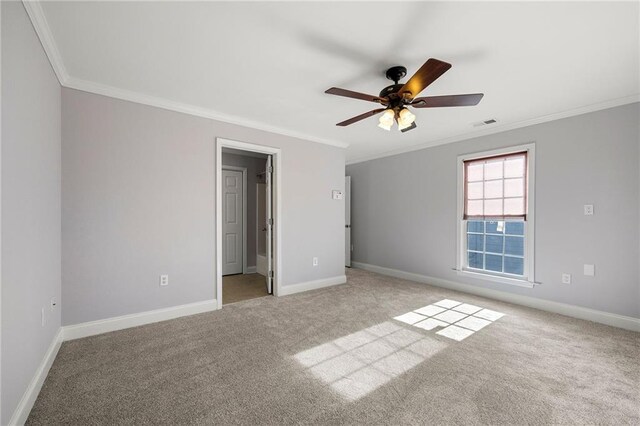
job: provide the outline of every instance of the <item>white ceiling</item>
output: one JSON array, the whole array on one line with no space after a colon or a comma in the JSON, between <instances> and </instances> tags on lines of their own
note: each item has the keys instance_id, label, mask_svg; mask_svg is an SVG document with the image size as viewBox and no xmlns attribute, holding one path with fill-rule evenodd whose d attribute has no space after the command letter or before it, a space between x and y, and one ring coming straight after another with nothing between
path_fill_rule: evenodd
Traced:
<instances>
[{"instance_id":1,"label":"white ceiling","mask_svg":"<svg viewBox=\"0 0 640 426\"><path fill-rule=\"evenodd\" d=\"M245 2L46 2L41 4L45 19L35 23L50 56L57 57L66 85L162 105L322 141L348 144L347 157L349 162L446 142L528 123L639 100L639 3L571 2L567 3L439 2L325 2ZM323 94L331 85L376 95L389 81L384 78L385 69L400 63L413 73L431 56L451 63L453 67L420 95L435 95L482 92L486 95L477 107L416 110L418 128L405 134L380 130L374 117L345 128L335 127L335 123L375 108L376 104ZM471 125L491 117L499 123L480 129Z\"/></svg>"}]
</instances>

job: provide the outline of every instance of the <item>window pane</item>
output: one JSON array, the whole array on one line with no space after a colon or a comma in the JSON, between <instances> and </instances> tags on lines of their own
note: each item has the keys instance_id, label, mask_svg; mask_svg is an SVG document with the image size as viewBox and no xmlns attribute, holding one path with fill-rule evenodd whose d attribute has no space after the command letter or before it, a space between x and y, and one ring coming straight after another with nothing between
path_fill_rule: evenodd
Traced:
<instances>
[{"instance_id":1,"label":"window pane","mask_svg":"<svg viewBox=\"0 0 640 426\"><path fill-rule=\"evenodd\" d=\"M497 200L484 200L484 216L503 216L503 202L502 198Z\"/></svg>"},{"instance_id":2,"label":"window pane","mask_svg":"<svg viewBox=\"0 0 640 426\"><path fill-rule=\"evenodd\" d=\"M484 236L479 234L469 234L468 237L468 250L480 251L484 251Z\"/></svg>"},{"instance_id":3,"label":"window pane","mask_svg":"<svg viewBox=\"0 0 640 426\"><path fill-rule=\"evenodd\" d=\"M475 216L483 216L483 200L469 200L467 203L467 209L468 215Z\"/></svg>"},{"instance_id":4,"label":"window pane","mask_svg":"<svg viewBox=\"0 0 640 426\"><path fill-rule=\"evenodd\" d=\"M483 259L484 255L481 253L468 252L468 266L472 268L481 269L483 269Z\"/></svg>"},{"instance_id":5,"label":"window pane","mask_svg":"<svg viewBox=\"0 0 640 426\"><path fill-rule=\"evenodd\" d=\"M504 165L504 178L515 177L524 177L525 163L524 165L525 160L524 157L518 157L505 160Z\"/></svg>"},{"instance_id":6,"label":"window pane","mask_svg":"<svg viewBox=\"0 0 640 426\"><path fill-rule=\"evenodd\" d=\"M505 273L522 276L524 272L525 238L525 223L523 219L517 220L477 220L467 221L466 228L467 248L466 256L468 261L465 267L498 273Z\"/></svg>"},{"instance_id":7,"label":"window pane","mask_svg":"<svg viewBox=\"0 0 640 426\"><path fill-rule=\"evenodd\" d=\"M498 272L502 272L502 256L496 255L487 254L486 257L486 270L488 270Z\"/></svg>"},{"instance_id":8,"label":"window pane","mask_svg":"<svg viewBox=\"0 0 640 426\"><path fill-rule=\"evenodd\" d=\"M503 241L504 237L495 235L486 235L486 247L485 251L487 252L503 254Z\"/></svg>"},{"instance_id":9,"label":"window pane","mask_svg":"<svg viewBox=\"0 0 640 426\"><path fill-rule=\"evenodd\" d=\"M504 197L524 197L524 178L518 178L516 179L508 179L504 180Z\"/></svg>"},{"instance_id":10,"label":"window pane","mask_svg":"<svg viewBox=\"0 0 640 426\"><path fill-rule=\"evenodd\" d=\"M524 271L524 258L518 258L505 256L504 261L504 272L512 274L523 275Z\"/></svg>"},{"instance_id":11,"label":"window pane","mask_svg":"<svg viewBox=\"0 0 640 426\"><path fill-rule=\"evenodd\" d=\"M486 181L484 184L484 198L499 198L503 197L502 179L495 181Z\"/></svg>"},{"instance_id":12,"label":"window pane","mask_svg":"<svg viewBox=\"0 0 640 426\"><path fill-rule=\"evenodd\" d=\"M495 161L490 161L485 164L484 171L485 175L484 178L485 180L500 179L503 177L503 160L499 160Z\"/></svg>"},{"instance_id":13,"label":"window pane","mask_svg":"<svg viewBox=\"0 0 640 426\"><path fill-rule=\"evenodd\" d=\"M496 219L510 217L519 217L526 218L527 198L527 156L526 152L512 153L494 157L478 158L464 161L465 177L464 193L465 207L464 218L483 216ZM484 200L482 208L477 204L469 202L472 200L476 201ZM473 213L469 209L473 207Z\"/></svg>"},{"instance_id":14,"label":"window pane","mask_svg":"<svg viewBox=\"0 0 640 426\"><path fill-rule=\"evenodd\" d=\"M524 255L524 237L518 237L506 236L505 239L505 254L520 256Z\"/></svg>"},{"instance_id":15,"label":"window pane","mask_svg":"<svg viewBox=\"0 0 640 426\"><path fill-rule=\"evenodd\" d=\"M483 197L483 183L481 182L474 182L472 183L468 183L467 186L467 193L468 199L482 199Z\"/></svg>"},{"instance_id":16,"label":"window pane","mask_svg":"<svg viewBox=\"0 0 640 426\"><path fill-rule=\"evenodd\" d=\"M520 221L507 221L506 224L506 234L515 235L524 235L524 222Z\"/></svg>"},{"instance_id":17,"label":"window pane","mask_svg":"<svg viewBox=\"0 0 640 426\"><path fill-rule=\"evenodd\" d=\"M466 169L467 175L467 181L469 182L480 181L483 179L483 164L481 163L477 163L475 164L471 164L467 166L467 171Z\"/></svg>"},{"instance_id":18,"label":"window pane","mask_svg":"<svg viewBox=\"0 0 640 426\"><path fill-rule=\"evenodd\" d=\"M503 233L504 225L502 225L506 222L496 221L486 221L486 233L497 234L501 234Z\"/></svg>"},{"instance_id":19,"label":"window pane","mask_svg":"<svg viewBox=\"0 0 640 426\"><path fill-rule=\"evenodd\" d=\"M504 215L520 215L525 213L524 204L524 198L504 198Z\"/></svg>"},{"instance_id":20,"label":"window pane","mask_svg":"<svg viewBox=\"0 0 640 426\"><path fill-rule=\"evenodd\" d=\"M470 232L474 232L483 233L484 231L484 221L468 221L467 227L467 231Z\"/></svg>"}]
</instances>

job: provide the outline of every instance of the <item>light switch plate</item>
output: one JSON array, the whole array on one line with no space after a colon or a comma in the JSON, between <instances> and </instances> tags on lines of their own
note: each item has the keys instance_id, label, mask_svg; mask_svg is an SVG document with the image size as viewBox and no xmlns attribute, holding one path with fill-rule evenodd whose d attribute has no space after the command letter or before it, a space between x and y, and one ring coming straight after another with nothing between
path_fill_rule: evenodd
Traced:
<instances>
[{"instance_id":1,"label":"light switch plate","mask_svg":"<svg viewBox=\"0 0 640 426\"><path fill-rule=\"evenodd\" d=\"M594 206L592 205L584 205L584 215L588 216L594 214Z\"/></svg>"},{"instance_id":2,"label":"light switch plate","mask_svg":"<svg viewBox=\"0 0 640 426\"><path fill-rule=\"evenodd\" d=\"M584 275L587 276L594 276L595 274L595 265L591 264L584 264Z\"/></svg>"}]
</instances>

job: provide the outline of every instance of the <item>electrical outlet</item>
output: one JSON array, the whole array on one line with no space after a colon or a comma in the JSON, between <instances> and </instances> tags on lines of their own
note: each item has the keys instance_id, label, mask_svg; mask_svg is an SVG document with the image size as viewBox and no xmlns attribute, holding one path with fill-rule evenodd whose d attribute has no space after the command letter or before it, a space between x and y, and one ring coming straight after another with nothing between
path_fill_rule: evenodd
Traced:
<instances>
[{"instance_id":1,"label":"electrical outlet","mask_svg":"<svg viewBox=\"0 0 640 426\"><path fill-rule=\"evenodd\" d=\"M319 258L315 257L313 259L313 266L318 266L318 259Z\"/></svg>"},{"instance_id":2,"label":"electrical outlet","mask_svg":"<svg viewBox=\"0 0 640 426\"><path fill-rule=\"evenodd\" d=\"M594 206L592 205L584 205L584 215L588 215L586 216L593 215L594 213Z\"/></svg>"},{"instance_id":3,"label":"electrical outlet","mask_svg":"<svg viewBox=\"0 0 640 426\"><path fill-rule=\"evenodd\" d=\"M160 275L160 286L168 286L169 284L169 276L167 275Z\"/></svg>"},{"instance_id":4,"label":"electrical outlet","mask_svg":"<svg viewBox=\"0 0 640 426\"><path fill-rule=\"evenodd\" d=\"M562 276L562 283L565 284L570 284L571 282L571 274L565 273L563 273Z\"/></svg>"},{"instance_id":5,"label":"electrical outlet","mask_svg":"<svg viewBox=\"0 0 640 426\"><path fill-rule=\"evenodd\" d=\"M57 305L57 301L55 297L52 297L50 301L50 306L51 312L54 312Z\"/></svg>"}]
</instances>

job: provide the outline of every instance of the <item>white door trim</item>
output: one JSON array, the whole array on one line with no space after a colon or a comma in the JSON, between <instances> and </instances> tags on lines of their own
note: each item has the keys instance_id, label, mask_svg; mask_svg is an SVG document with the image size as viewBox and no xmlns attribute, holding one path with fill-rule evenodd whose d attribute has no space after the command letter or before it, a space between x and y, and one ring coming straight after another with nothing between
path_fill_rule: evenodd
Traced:
<instances>
[{"instance_id":1,"label":"white door trim","mask_svg":"<svg viewBox=\"0 0 640 426\"><path fill-rule=\"evenodd\" d=\"M247 215L247 168L245 167L222 165L222 170L226 170L237 171L242 172L242 186L243 190L242 205L243 227L242 250L243 259L242 264L242 270L243 274L247 274Z\"/></svg>"},{"instance_id":2,"label":"white door trim","mask_svg":"<svg viewBox=\"0 0 640 426\"><path fill-rule=\"evenodd\" d=\"M216 204L215 208L216 214L216 259L215 263L216 273L216 292L215 299L217 299L218 309L222 308L222 239L218 237L222 234L222 148L225 147L272 155L274 166L273 180L274 188L273 194L274 202L274 277L273 284L274 296L279 296L282 272L281 237L282 210L281 205L281 186L283 174L282 165L282 154L280 149L272 147L221 138L215 138L216 150L215 154L216 170L216 181L215 185L216 197Z\"/></svg>"}]
</instances>

